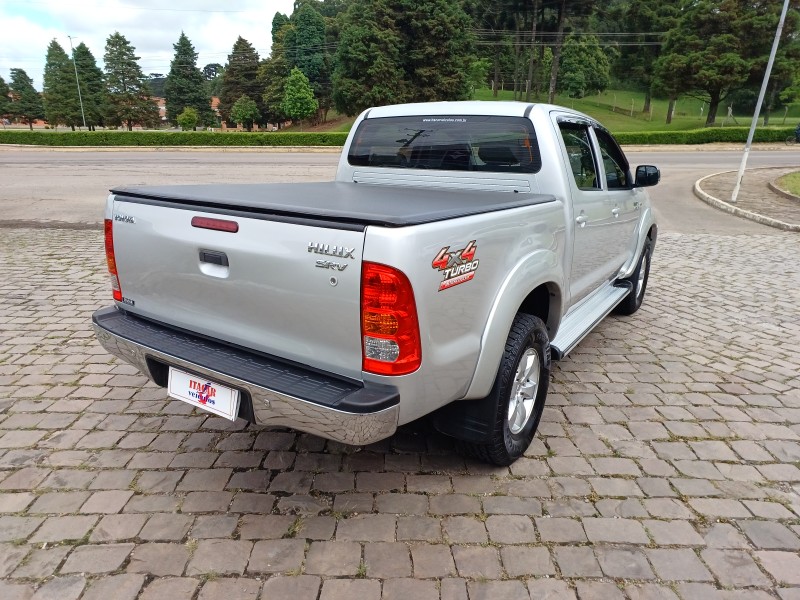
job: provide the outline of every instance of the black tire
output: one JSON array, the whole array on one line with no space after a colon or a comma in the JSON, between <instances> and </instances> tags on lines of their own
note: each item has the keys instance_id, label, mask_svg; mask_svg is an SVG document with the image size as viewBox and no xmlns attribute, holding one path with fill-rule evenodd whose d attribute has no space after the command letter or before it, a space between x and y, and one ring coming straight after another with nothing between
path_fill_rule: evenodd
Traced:
<instances>
[{"instance_id":1,"label":"black tire","mask_svg":"<svg viewBox=\"0 0 800 600\"><path fill-rule=\"evenodd\" d=\"M458 441L457 446L460 452L464 455L501 466L508 466L524 454L533 439L543 412L548 389L551 363L549 339L545 323L539 318L528 314L518 313L513 322L493 387L490 393L483 401L496 407L496 416L492 429L490 442L482 444ZM530 349L534 350L538 361L538 384L535 389L532 409L524 424L518 432L513 433L509 421L509 408L515 386L515 379L522 360L530 355L526 353Z\"/></svg>"},{"instance_id":2,"label":"black tire","mask_svg":"<svg viewBox=\"0 0 800 600\"><path fill-rule=\"evenodd\" d=\"M624 280L630 282L632 286L630 292L621 303L616 306L614 313L622 315L632 315L639 309L643 301L645 294L649 276L652 252L652 243L649 237L646 241L637 267L630 277ZM641 286L639 286L640 276L643 271L643 279L641 279Z\"/></svg>"}]
</instances>

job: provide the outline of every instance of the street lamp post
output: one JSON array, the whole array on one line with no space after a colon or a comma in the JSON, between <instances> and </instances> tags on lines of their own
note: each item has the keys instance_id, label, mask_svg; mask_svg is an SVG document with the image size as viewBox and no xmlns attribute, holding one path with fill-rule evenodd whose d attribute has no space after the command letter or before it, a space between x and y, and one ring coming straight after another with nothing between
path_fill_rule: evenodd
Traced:
<instances>
[{"instance_id":1,"label":"street lamp post","mask_svg":"<svg viewBox=\"0 0 800 600\"><path fill-rule=\"evenodd\" d=\"M75 59L74 49L72 43L72 36L66 36L69 37L72 56L77 88L83 123L84 128L87 128L86 122L80 87L78 76L76 60Z\"/></svg>"}]
</instances>

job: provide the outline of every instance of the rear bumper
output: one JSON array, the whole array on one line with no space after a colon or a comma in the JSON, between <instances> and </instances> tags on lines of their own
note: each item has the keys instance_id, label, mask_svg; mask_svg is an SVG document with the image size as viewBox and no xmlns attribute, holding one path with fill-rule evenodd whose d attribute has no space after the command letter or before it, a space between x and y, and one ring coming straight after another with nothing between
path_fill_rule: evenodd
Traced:
<instances>
[{"instance_id":1,"label":"rear bumper","mask_svg":"<svg viewBox=\"0 0 800 600\"><path fill-rule=\"evenodd\" d=\"M364 445L392 436L397 427L399 412L399 393L395 388L345 379L203 338L128 314L113 306L96 311L92 319L97 338L106 350L133 365L159 385L166 386L168 367L173 366L239 390L241 397L239 416L262 425L286 426L347 444Z\"/></svg>"}]
</instances>

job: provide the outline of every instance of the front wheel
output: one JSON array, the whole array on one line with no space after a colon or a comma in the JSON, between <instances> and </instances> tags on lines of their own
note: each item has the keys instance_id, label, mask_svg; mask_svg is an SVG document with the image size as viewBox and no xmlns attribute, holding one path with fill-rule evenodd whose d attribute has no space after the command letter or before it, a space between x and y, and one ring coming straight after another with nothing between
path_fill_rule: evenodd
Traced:
<instances>
[{"instance_id":1,"label":"front wheel","mask_svg":"<svg viewBox=\"0 0 800 600\"><path fill-rule=\"evenodd\" d=\"M545 324L540 318L518 312L513 322L494 384L490 393L482 402L487 402L496 407L495 418L488 443L459 442L459 447L465 455L502 466L509 465L522 456L532 441L542 415L548 388L550 372L550 355L549 338Z\"/></svg>"},{"instance_id":2,"label":"front wheel","mask_svg":"<svg viewBox=\"0 0 800 600\"><path fill-rule=\"evenodd\" d=\"M641 257L635 271L625 280L631 283L632 287L630 292L623 301L619 303L615 309L615 313L625 315L631 315L639 309L643 301L649 276L652 250L652 243L649 237L645 242Z\"/></svg>"}]
</instances>

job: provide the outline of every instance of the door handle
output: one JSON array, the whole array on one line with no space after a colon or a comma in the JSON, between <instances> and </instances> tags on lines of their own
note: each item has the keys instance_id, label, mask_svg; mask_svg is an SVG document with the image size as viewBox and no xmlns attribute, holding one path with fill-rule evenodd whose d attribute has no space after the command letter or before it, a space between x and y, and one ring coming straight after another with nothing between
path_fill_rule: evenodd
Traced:
<instances>
[{"instance_id":1,"label":"door handle","mask_svg":"<svg viewBox=\"0 0 800 600\"><path fill-rule=\"evenodd\" d=\"M614 207L611 212L614 217L617 218L619 217L621 211L618 207Z\"/></svg>"},{"instance_id":2,"label":"door handle","mask_svg":"<svg viewBox=\"0 0 800 600\"><path fill-rule=\"evenodd\" d=\"M585 226L588 221L588 219L585 215L581 215L576 218L576 223L580 225L580 227L585 227Z\"/></svg>"}]
</instances>

